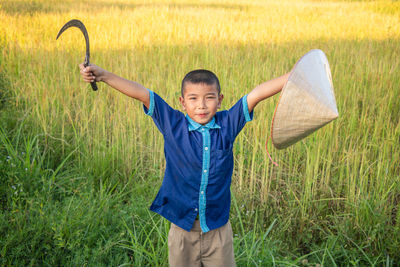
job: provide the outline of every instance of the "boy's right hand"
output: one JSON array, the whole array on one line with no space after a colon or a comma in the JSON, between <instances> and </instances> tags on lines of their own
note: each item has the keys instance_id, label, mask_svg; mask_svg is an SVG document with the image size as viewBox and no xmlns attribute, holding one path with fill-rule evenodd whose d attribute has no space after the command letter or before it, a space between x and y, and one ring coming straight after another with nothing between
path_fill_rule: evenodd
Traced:
<instances>
[{"instance_id":1,"label":"boy's right hand","mask_svg":"<svg viewBox=\"0 0 400 267\"><path fill-rule=\"evenodd\" d=\"M79 63L80 73L84 81L89 83L93 82L97 82L104 81L105 77L107 73L105 70L93 64L88 65L90 66L84 67L84 63L80 64Z\"/></svg>"}]
</instances>

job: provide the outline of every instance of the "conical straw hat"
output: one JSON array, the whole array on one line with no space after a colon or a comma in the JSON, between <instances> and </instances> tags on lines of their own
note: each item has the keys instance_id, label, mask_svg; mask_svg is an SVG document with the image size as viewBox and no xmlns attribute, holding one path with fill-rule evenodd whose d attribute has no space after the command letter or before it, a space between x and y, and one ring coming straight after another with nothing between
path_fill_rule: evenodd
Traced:
<instances>
[{"instance_id":1,"label":"conical straw hat","mask_svg":"<svg viewBox=\"0 0 400 267\"><path fill-rule=\"evenodd\" d=\"M326 56L322 50L314 49L307 53L297 62L289 76L288 80L282 90L279 101L275 110L271 128L271 136L274 146L279 149L285 148L297 142L338 117L338 112L334 94L330 68Z\"/></svg>"}]
</instances>

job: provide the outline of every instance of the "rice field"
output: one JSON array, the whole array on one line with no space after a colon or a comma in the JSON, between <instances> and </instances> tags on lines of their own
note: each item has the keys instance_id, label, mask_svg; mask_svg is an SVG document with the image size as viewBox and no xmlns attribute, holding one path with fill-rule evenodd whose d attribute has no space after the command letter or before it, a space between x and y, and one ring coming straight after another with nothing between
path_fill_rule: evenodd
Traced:
<instances>
[{"instance_id":1,"label":"rice field","mask_svg":"<svg viewBox=\"0 0 400 267\"><path fill-rule=\"evenodd\" d=\"M126 0L106 1L4 0L0 5L0 266L86 265L96 266L166 266L168 261L167 237L169 222L147 211L162 181L164 164L163 139L150 118L144 115L141 104L100 83L97 93L81 80L78 65L84 61L85 45L83 35L76 29L69 29L56 41L58 30L73 17L82 20L89 32L92 62L125 78L136 81L158 93L174 108L179 109L180 82L186 73L197 68L211 69L219 77L224 97L222 108L227 109L258 84L288 72L302 55L314 48L323 49L330 63L339 118L297 144L283 150L277 150L269 143L268 148L278 167L269 162L264 143L270 134L270 124L278 97L272 97L256 107L253 120L239 135L234 146L235 166L233 175L231 221L234 233L237 266L397 266L400 262L400 73L400 3L396 1L356 1L258 0L252 1Z\"/></svg>"}]
</instances>

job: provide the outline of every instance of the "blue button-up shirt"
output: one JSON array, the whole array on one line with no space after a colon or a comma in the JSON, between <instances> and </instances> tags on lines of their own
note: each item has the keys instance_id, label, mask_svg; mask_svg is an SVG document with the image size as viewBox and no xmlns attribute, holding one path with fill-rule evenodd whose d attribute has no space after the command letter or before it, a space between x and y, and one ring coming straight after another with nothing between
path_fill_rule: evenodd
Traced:
<instances>
[{"instance_id":1,"label":"blue button-up shirt","mask_svg":"<svg viewBox=\"0 0 400 267\"><path fill-rule=\"evenodd\" d=\"M207 125L201 125L179 111L172 108L158 95L150 91L150 104L148 109L144 106L145 113L151 117L164 138L164 149L166 164L164 179L160 189L150 209L159 214L178 226L188 231L192 228L195 218L199 215L201 228L204 233L225 225L229 219L230 203L230 189L233 166L233 154L232 149L235 138L247 122L252 120L253 113L249 113L247 105L247 95L240 99L231 109L217 112L212 120Z\"/></svg>"}]
</instances>

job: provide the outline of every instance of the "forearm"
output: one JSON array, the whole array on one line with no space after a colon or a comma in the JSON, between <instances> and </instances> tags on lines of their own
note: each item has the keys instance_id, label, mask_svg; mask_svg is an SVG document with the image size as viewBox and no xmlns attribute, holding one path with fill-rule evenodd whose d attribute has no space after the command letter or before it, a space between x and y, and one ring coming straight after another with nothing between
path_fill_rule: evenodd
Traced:
<instances>
[{"instance_id":1,"label":"forearm","mask_svg":"<svg viewBox=\"0 0 400 267\"><path fill-rule=\"evenodd\" d=\"M85 82L104 82L122 93L126 95L136 99L140 101L148 108L150 103L150 96L148 90L140 84L120 77L93 64L88 65L90 66L85 67L83 63L79 65L81 76Z\"/></svg>"},{"instance_id":2,"label":"forearm","mask_svg":"<svg viewBox=\"0 0 400 267\"><path fill-rule=\"evenodd\" d=\"M281 76L263 83L254 88L247 96L247 100L249 112L251 112L258 103L280 92L288 79L290 73Z\"/></svg>"},{"instance_id":3,"label":"forearm","mask_svg":"<svg viewBox=\"0 0 400 267\"><path fill-rule=\"evenodd\" d=\"M115 89L128 96L136 99L140 101L148 108L150 103L150 99L148 90L143 86L140 84L136 82L125 79L114 74L108 71L102 80L104 82Z\"/></svg>"}]
</instances>

